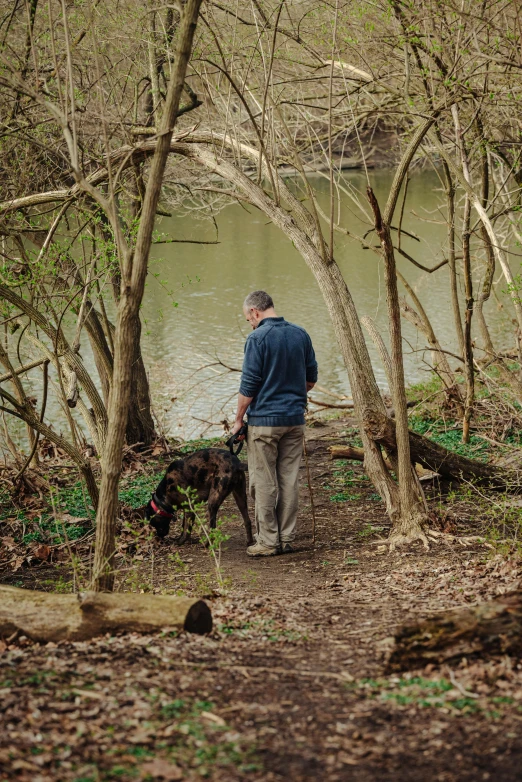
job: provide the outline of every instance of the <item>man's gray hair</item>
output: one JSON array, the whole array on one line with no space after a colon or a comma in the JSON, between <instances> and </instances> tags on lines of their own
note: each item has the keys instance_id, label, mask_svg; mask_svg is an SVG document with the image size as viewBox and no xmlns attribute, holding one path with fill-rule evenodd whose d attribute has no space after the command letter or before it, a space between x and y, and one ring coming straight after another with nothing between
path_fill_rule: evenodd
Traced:
<instances>
[{"instance_id":1,"label":"man's gray hair","mask_svg":"<svg viewBox=\"0 0 522 782\"><path fill-rule=\"evenodd\" d=\"M251 309L259 310L259 312L264 312L274 306L274 303L271 296L270 296L264 291L253 291L249 293L244 302L243 307L248 310Z\"/></svg>"},{"instance_id":2,"label":"man's gray hair","mask_svg":"<svg viewBox=\"0 0 522 782\"><path fill-rule=\"evenodd\" d=\"M270 295L263 291L259 290L250 293L246 298L244 302L244 308L248 310L252 308L256 309L261 312L263 312L273 307L274 305L273 301Z\"/></svg>"}]
</instances>

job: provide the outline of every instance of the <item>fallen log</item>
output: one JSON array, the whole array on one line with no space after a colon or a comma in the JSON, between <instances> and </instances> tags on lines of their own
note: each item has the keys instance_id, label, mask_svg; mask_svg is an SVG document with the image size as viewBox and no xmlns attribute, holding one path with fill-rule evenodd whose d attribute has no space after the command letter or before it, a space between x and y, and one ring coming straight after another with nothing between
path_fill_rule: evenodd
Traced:
<instances>
[{"instance_id":1,"label":"fallen log","mask_svg":"<svg viewBox=\"0 0 522 782\"><path fill-rule=\"evenodd\" d=\"M411 669L431 662L440 663L453 659L478 655L485 657L507 653L518 656L522 656L522 590L517 590L501 596L495 600L473 607L450 611L423 620L418 623L404 626L396 633L391 651L388 658L387 666L390 671L397 671Z\"/></svg>"},{"instance_id":2,"label":"fallen log","mask_svg":"<svg viewBox=\"0 0 522 782\"><path fill-rule=\"evenodd\" d=\"M0 637L7 638L17 634L26 636L31 639L44 642L66 640L83 640L109 632L154 632L165 628L182 629L192 633L204 634L212 630L212 616L208 605L202 600L191 598L133 593L109 593L87 592L76 594L62 594L48 593L0 585Z\"/></svg>"},{"instance_id":3,"label":"fallen log","mask_svg":"<svg viewBox=\"0 0 522 782\"><path fill-rule=\"evenodd\" d=\"M346 409L353 410L354 406L354 403L350 401L343 403L338 403L324 402L308 396L308 401L322 408L342 409Z\"/></svg>"},{"instance_id":4,"label":"fallen log","mask_svg":"<svg viewBox=\"0 0 522 782\"><path fill-rule=\"evenodd\" d=\"M513 488L519 484L520 477L518 472L468 458L447 449L424 436L409 431L411 460L416 463L446 479L465 480L475 483L503 489L508 488ZM388 453L394 453L396 449L395 421L381 413L373 410L366 410L363 416L363 426L370 437L383 446Z\"/></svg>"},{"instance_id":5,"label":"fallen log","mask_svg":"<svg viewBox=\"0 0 522 782\"><path fill-rule=\"evenodd\" d=\"M364 452L363 448L349 445L344 445L342 446L331 446L329 450L332 459L346 459L364 462ZM386 458L384 460L387 468L393 471L393 467Z\"/></svg>"},{"instance_id":6,"label":"fallen log","mask_svg":"<svg viewBox=\"0 0 522 782\"><path fill-rule=\"evenodd\" d=\"M364 462L364 449L354 446L346 445L344 446L331 446L330 449L331 459L347 459ZM422 466L417 464L415 468L417 475L421 478L430 479L437 474L431 471L426 471ZM384 462L387 468L391 471L394 469L393 465L384 457Z\"/></svg>"}]
</instances>

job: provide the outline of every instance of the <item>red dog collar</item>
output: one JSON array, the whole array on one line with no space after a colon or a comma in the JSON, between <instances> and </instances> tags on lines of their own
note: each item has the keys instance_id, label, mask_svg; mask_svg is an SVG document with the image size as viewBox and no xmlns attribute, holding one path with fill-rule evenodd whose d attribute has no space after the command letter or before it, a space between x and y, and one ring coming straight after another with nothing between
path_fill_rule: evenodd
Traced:
<instances>
[{"instance_id":1,"label":"red dog collar","mask_svg":"<svg viewBox=\"0 0 522 782\"><path fill-rule=\"evenodd\" d=\"M153 499L150 500L150 501L152 509L153 509L156 515L163 517L169 518L169 519L173 517L173 514L163 510L155 503Z\"/></svg>"}]
</instances>

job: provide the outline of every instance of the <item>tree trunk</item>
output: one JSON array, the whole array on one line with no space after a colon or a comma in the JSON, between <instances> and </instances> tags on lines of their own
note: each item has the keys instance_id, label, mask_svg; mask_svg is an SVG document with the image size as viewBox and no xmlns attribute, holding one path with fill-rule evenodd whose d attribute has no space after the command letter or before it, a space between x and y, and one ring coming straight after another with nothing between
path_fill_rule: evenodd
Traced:
<instances>
[{"instance_id":1,"label":"tree trunk","mask_svg":"<svg viewBox=\"0 0 522 782\"><path fill-rule=\"evenodd\" d=\"M10 402L12 409L1 406L2 410L24 421L33 432L38 432L61 447L70 457L79 468L86 483L87 489L95 510L98 506L98 489L91 465L76 447L60 435L56 434L53 429L47 426L39 417L25 395L21 381L16 373L7 353L0 342L0 361L9 372L19 400L0 388L0 400Z\"/></svg>"},{"instance_id":2,"label":"tree trunk","mask_svg":"<svg viewBox=\"0 0 522 782\"><path fill-rule=\"evenodd\" d=\"M134 327L131 389L131 397L126 432L126 440L129 445L141 443L145 446L150 445L156 438L154 422L151 412L151 405L150 390L146 370L141 351L141 321L138 314Z\"/></svg>"},{"instance_id":3,"label":"tree trunk","mask_svg":"<svg viewBox=\"0 0 522 782\"><path fill-rule=\"evenodd\" d=\"M390 537L391 549L404 542L420 539L427 549L428 545L425 533L426 517L424 502L413 476L408 427L407 404L404 375L404 366L402 348L401 319L398 292L396 269L393 245L388 225L383 221L378 203L372 189L369 185L367 189L368 198L374 214L376 231L380 239L384 261L391 351L391 391L395 412L396 434L396 448L400 505L400 511L393 525Z\"/></svg>"},{"instance_id":4,"label":"tree trunk","mask_svg":"<svg viewBox=\"0 0 522 782\"><path fill-rule=\"evenodd\" d=\"M122 266L121 296L118 305L118 315L115 335L114 370L109 405L109 420L97 518L96 543L93 571L93 588L97 591L111 591L114 583L113 560L115 549L116 520L118 508L118 487L131 393L133 358L135 354L134 341L137 331L140 304L142 300L152 236L165 168L170 149L171 139L192 47L192 42L197 22L201 0L188 0L183 8L176 54L176 62L172 72L159 131L155 152L152 160L135 247L131 257L120 259Z\"/></svg>"},{"instance_id":5,"label":"tree trunk","mask_svg":"<svg viewBox=\"0 0 522 782\"><path fill-rule=\"evenodd\" d=\"M452 179L450 170L446 162L443 159L442 163L445 176L447 208L448 244L448 265L450 276L450 284L454 324L460 351L460 353L463 357L464 349L464 337L460 309L456 268L455 237L455 187Z\"/></svg>"},{"instance_id":6,"label":"tree trunk","mask_svg":"<svg viewBox=\"0 0 522 782\"><path fill-rule=\"evenodd\" d=\"M422 620L417 624L403 626L395 635L394 644L388 659L387 667L389 671L400 671L422 666L429 662L441 663L451 659L480 655L481 659L493 655L510 654L518 657L522 656L522 591L518 590L478 606L451 611Z\"/></svg>"},{"instance_id":7,"label":"tree trunk","mask_svg":"<svg viewBox=\"0 0 522 782\"><path fill-rule=\"evenodd\" d=\"M141 352L141 320L138 315L133 343L134 353L132 361L131 396L129 406L129 413L126 430L126 441L128 445L141 443L145 446L151 445L157 437L151 411L150 387L145 366ZM114 325L105 316L104 321L111 334L110 339L113 344L115 331Z\"/></svg>"},{"instance_id":8,"label":"tree trunk","mask_svg":"<svg viewBox=\"0 0 522 782\"><path fill-rule=\"evenodd\" d=\"M490 298L495 272L495 257L490 238L484 226L481 224L481 235L486 253L486 266L482 283L475 306L475 314L482 338L483 346L489 360L497 368L502 379L509 387L518 402L522 403L522 384L516 373L510 370L503 359L496 353L483 310L484 305ZM488 202L489 184L489 168L486 150L483 150L482 183L482 190L481 194L482 204L485 208Z\"/></svg>"},{"instance_id":9,"label":"tree trunk","mask_svg":"<svg viewBox=\"0 0 522 782\"><path fill-rule=\"evenodd\" d=\"M364 449L356 446L346 445L340 446L331 446L329 450L330 450L331 459L346 459L364 462L365 456ZM385 457L384 462L388 470L392 471L394 467Z\"/></svg>"},{"instance_id":10,"label":"tree trunk","mask_svg":"<svg viewBox=\"0 0 522 782\"><path fill-rule=\"evenodd\" d=\"M351 294L336 262L325 262L319 250L315 224L311 216L299 201L288 190L283 180L278 179L279 191L292 210L292 216L279 205L245 174L225 159L217 159L213 149L196 144L175 143L171 144L171 150L194 160L240 189L251 203L264 212L291 240L312 272L325 301L347 371L352 392L356 415L360 418L367 408L385 415L385 407L375 379L362 329ZM366 454L365 463L366 472L386 504L387 511L393 522L398 511L399 503L398 488L385 466L380 448L362 428L361 435ZM242 145L240 150L257 160L258 152Z\"/></svg>"},{"instance_id":11,"label":"tree trunk","mask_svg":"<svg viewBox=\"0 0 522 782\"><path fill-rule=\"evenodd\" d=\"M468 443L470 435L469 431L474 401L474 377L473 354L471 327L474 303L473 296L470 243L471 239L470 227L471 207L470 195L466 192L464 202L462 232L462 243L463 273L465 293L464 348L465 373L466 381L466 395L463 422L462 439L464 443ZM455 103L452 108L457 146L460 152L462 171L467 182L471 187L471 180L467 152L464 140L464 134L461 127L458 109Z\"/></svg>"},{"instance_id":12,"label":"tree trunk","mask_svg":"<svg viewBox=\"0 0 522 782\"><path fill-rule=\"evenodd\" d=\"M212 628L212 616L209 608L204 601L192 598L132 593L102 594L94 592L75 594L60 594L41 592L0 585L0 637L6 638L16 633L41 642L76 641L118 631L150 633L167 628L174 628L198 634L209 633Z\"/></svg>"},{"instance_id":13,"label":"tree trunk","mask_svg":"<svg viewBox=\"0 0 522 782\"><path fill-rule=\"evenodd\" d=\"M112 355L96 311L88 295L85 301L85 326L91 346L102 390L105 405L107 408L112 372ZM54 246L60 255L61 263L61 270L64 275L63 282L63 287L71 285L68 279L69 274L74 284L83 289L84 281L76 262L69 253L63 252L59 246L51 243L50 247ZM42 231L25 232L26 237L42 251L47 232ZM76 315L79 311L79 306L72 305L71 309Z\"/></svg>"},{"instance_id":14,"label":"tree trunk","mask_svg":"<svg viewBox=\"0 0 522 782\"><path fill-rule=\"evenodd\" d=\"M96 311L91 303L88 299L86 304L87 310L85 321L85 326L91 346L102 389L103 396L106 407L108 406L108 402L112 377L113 363L113 358Z\"/></svg>"},{"instance_id":15,"label":"tree trunk","mask_svg":"<svg viewBox=\"0 0 522 782\"><path fill-rule=\"evenodd\" d=\"M445 161L465 193L469 195L471 202L477 213L488 235L496 258L501 268L506 281L515 313L518 326L517 338L518 354L522 355L522 301L518 295L517 286L507 259L503 245L497 236L487 210L483 207L481 199L470 185L462 171L456 165L448 151L435 135L431 135L431 140L437 150Z\"/></svg>"},{"instance_id":16,"label":"tree trunk","mask_svg":"<svg viewBox=\"0 0 522 782\"><path fill-rule=\"evenodd\" d=\"M9 401L13 406L13 410L0 405L0 409L14 416L27 423L51 442L55 444L65 452L77 466L85 480L87 489L95 511L98 507L99 495L95 477L88 459L84 458L80 451L67 440L45 424L39 420L31 405L27 404L23 407L19 406L14 398L2 391L0 396Z\"/></svg>"},{"instance_id":17,"label":"tree trunk","mask_svg":"<svg viewBox=\"0 0 522 782\"><path fill-rule=\"evenodd\" d=\"M107 421L107 412L104 404L92 379L86 369L81 358L71 348L66 340L62 330L56 330L45 317L29 303L7 286L0 284L0 296L8 301L20 310L23 314L28 316L36 325L40 327L56 347L57 351L62 357L70 372L74 372L86 395L93 409L100 442L103 450L105 440Z\"/></svg>"}]
</instances>

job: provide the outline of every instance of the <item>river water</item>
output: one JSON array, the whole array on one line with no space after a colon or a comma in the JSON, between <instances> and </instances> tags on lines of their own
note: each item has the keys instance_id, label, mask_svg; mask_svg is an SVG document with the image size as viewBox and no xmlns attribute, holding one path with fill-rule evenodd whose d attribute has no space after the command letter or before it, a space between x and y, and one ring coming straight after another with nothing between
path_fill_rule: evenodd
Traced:
<instances>
[{"instance_id":1,"label":"river water","mask_svg":"<svg viewBox=\"0 0 522 782\"><path fill-rule=\"evenodd\" d=\"M336 393L350 395L349 384L324 301L311 272L285 235L255 208L230 205L216 216L217 227L210 221L186 216L159 219L158 228L165 238L216 241L220 244L159 244L154 247L142 314L144 321L143 349L150 375L156 414L171 435L195 436L217 434L222 430L214 425L232 414L240 375L218 364L240 369L244 340L250 330L242 315L242 302L249 291L262 288L272 294L278 314L306 328L312 337L319 365L319 384ZM427 267L432 267L446 257L447 237L440 180L434 171L424 171L411 176L402 225L421 240L403 238L402 248ZM340 233L335 236L335 256L355 300L359 314L373 317L387 342L387 320L382 261L376 254ZM432 274L426 274L398 255L398 266L423 303L442 347L452 352L456 347L451 309L447 266ZM406 381L411 384L428 378L430 356L424 337L403 319ZM497 346L510 345L513 339L509 321L511 308L499 283L485 309ZM342 195L338 223L360 236L371 228L368 220L348 196ZM383 208L392 179L392 171L370 171L371 184ZM344 183L364 194L366 182L363 172L355 171L344 173ZM384 371L373 344L367 339L379 387L388 388ZM328 210L328 182L318 177L313 180L324 210ZM376 245L375 234L367 236Z\"/></svg>"},{"instance_id":2,"label":"river water","mask_svg":"<svg viewBox=\"0 0 522 782\"><path fill-rule=\"evenodd\" d=\"M154 245L142 310L144 359L149 373L155 415L167 436L196 437L222 434L222 419L232 420L239 380L241 366L243 347L249 328L242 314L242 301L251 290L264 289L272 295L278 314L306 328L311 335L319 366L319 385L337 394L350 395L348 380L324 301L310 270L288 239L255 208L230 205L215 216L215 222L191 213L158 219L157 230L166 241L188 239L215 244L162 243ZM425 266L432 267L446 257L447 239L441 184L435 171L420 171L410 179L402 226L419 237L420 241L403 237L403 248ZM359 314L372 317L388 343L386 303L381 258L344 235L335 234L335 256L353 296ZM444 350L456 350L447 266L429 275L398 255L398 266L420 298ZM497 348L513 346L512 310L497 270L494 294L484 307ZM424 337L403 319L406 381L411 384L428 379L430 355ZM360 236L370 230L370 222L346 194L341 194L338 222ZM370 171L371 184L383 208L393 176L391 170ZM362 203L368 213L365 197L366 179L361 171L344 172L344 185L362 193ZM64 416L54 396L48 401L48 418L58 431L67 432ZM382 364L371 340L367 340L378 384L385 391L387 383ZM328 181L314 176L313 183L324 211L328 211ZM81 354L95 378L94 363L84 336ZM33 371L35 395L40 398L41 371ZM368 241L376 244L375 234L368 234ZM314 389L316 398L329 399ZM512 270L519 271L517 260Z\"/></svg>"}]
</instances>

